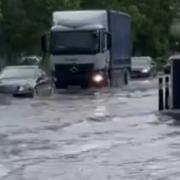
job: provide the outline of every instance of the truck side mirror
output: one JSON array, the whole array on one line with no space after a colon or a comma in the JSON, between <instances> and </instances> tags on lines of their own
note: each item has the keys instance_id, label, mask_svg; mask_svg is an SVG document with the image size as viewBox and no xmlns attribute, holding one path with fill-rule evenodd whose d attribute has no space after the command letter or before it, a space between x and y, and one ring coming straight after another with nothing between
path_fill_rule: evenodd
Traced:
<instances>
[{"instance_id":1,"label":"truck side mirror","mask_svg":"<svg viewBox=\"0 0 180 180\"><path fill-rule=\"evenodd\" d=\"M47 35L45 34L41 36L41 49L45 54L48 50L47 45Z\"/></svg>"},{"instance_id":2,"label":"truck side mirror","mask_svg":"<svg viewBox=\"0 0 180 180\"><path fill-rule=\"evenodd\" d=\"M107 33L107 48L110 49L111 49L112 45L112 38L111 33Z\"/></svg>"}]
</instances>

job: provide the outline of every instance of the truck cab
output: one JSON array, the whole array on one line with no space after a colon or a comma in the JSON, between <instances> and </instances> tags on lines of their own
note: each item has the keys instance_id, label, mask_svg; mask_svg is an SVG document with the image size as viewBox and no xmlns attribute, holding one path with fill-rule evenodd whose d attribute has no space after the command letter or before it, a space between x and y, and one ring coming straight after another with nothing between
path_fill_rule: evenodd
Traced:
<instances>
[{"instance_id":1,"label":"truck cab","mask_svg":"<svg viewBox=\"0 0 180 180\"><path fill-rule=\"evenodd\" d=\"M109 36L102 25L92 25L78 28L68 29L70 28L65 28L61 26L55 26L51 29L50 50L51 68L55 76L59 80L56 84L58 87L65 86L69 84L75 85L80 83L83 87L88 85L84 82L93 83L93 78L96 78L96 74L101 74L104 76L108 72L109 60L109 47L110 45L108 39ZM82 81L85 84L81 84Z\"/></svg>"}]
</instances>

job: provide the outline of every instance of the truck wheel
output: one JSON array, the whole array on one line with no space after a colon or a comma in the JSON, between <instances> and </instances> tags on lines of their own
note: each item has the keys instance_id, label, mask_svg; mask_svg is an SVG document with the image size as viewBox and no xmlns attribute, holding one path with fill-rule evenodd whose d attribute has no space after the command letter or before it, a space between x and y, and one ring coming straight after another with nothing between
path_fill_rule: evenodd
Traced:
<instances>
[{"instance_id":1,"label":"truck wheel","mask_svg":"<svg viewBox=\"0 0 180 180\"><path fill-rule=\"evenodd\" d=\"M105 87L110 87L110 78L108 73L105 73L104 76L105 77L104 84Z\"/></svg>"},{"instance_id":2,"label":"truck wheel","mask_svg":"<svg viewBox=\"0 0 180 180\"><path fill-rule=\"evenodd\" d=\"M124 84L127 85L128 85L129 81L129 73L127 69L124 74Z\"/></svg>"},{"instance_id":3,"label":"truck wheel","mask_svg":"<svg viewBox=\"0 0 180 180\"><path fill-rule=\"evenodd\" d=\"M111 87L115 88L119 88L120 86L120 78L119 78L115 76L113 78L112 76L111 83ZM122 83L122 82L121 81L121 83Z\"/></svg>"}]
</instances>

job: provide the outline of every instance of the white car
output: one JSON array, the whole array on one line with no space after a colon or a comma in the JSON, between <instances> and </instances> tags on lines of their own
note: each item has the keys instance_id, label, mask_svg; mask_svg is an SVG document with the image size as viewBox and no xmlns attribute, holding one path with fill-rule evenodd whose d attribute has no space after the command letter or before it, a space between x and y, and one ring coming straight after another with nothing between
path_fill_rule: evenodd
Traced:
<instances>
[{"instance_id":1,"label":"white car","mask_svg":"<svg viewBox=\"0 0 180 180\"><path fill-rule=\"evenodd\" d=\"M144 56L139 56L141 57L132 57L131 60L131 77L133 78L148 77L155 76L156 74L156 67L154 62L153 61L151 57L147 56L148 57Z\"/></svg>"}]
</instances>

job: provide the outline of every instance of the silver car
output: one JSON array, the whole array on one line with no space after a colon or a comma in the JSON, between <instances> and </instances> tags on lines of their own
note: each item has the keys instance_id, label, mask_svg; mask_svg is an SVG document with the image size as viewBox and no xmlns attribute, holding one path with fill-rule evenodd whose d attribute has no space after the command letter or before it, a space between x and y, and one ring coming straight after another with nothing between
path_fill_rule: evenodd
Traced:
<instances>
[{"instance_id":1,"label":"silver car","mask_svg":"<svg viewBox=\"0 0 180 180\"><path fill-rule=\"evenodd\" d=\"M140 57L132 57L131 62L131 77L133 78L148 77L152 77L156 76L156 66L151 57L142 56Z\"/></svg>"},{"instance_id":2,"label":"silver car","mask_svg":"<svg viewBox=\"0 0 180 180\"><path fill-rule=\"evenodd\" d=\"M4 68L0 74L0 93L6 93L11 94L15 96L26 96L33 97L36 95L40 95L47 94L51 95L54 89L53 81L48 77L44 71L37 66L8 66Z\"/></svg>"}]
</instances>

